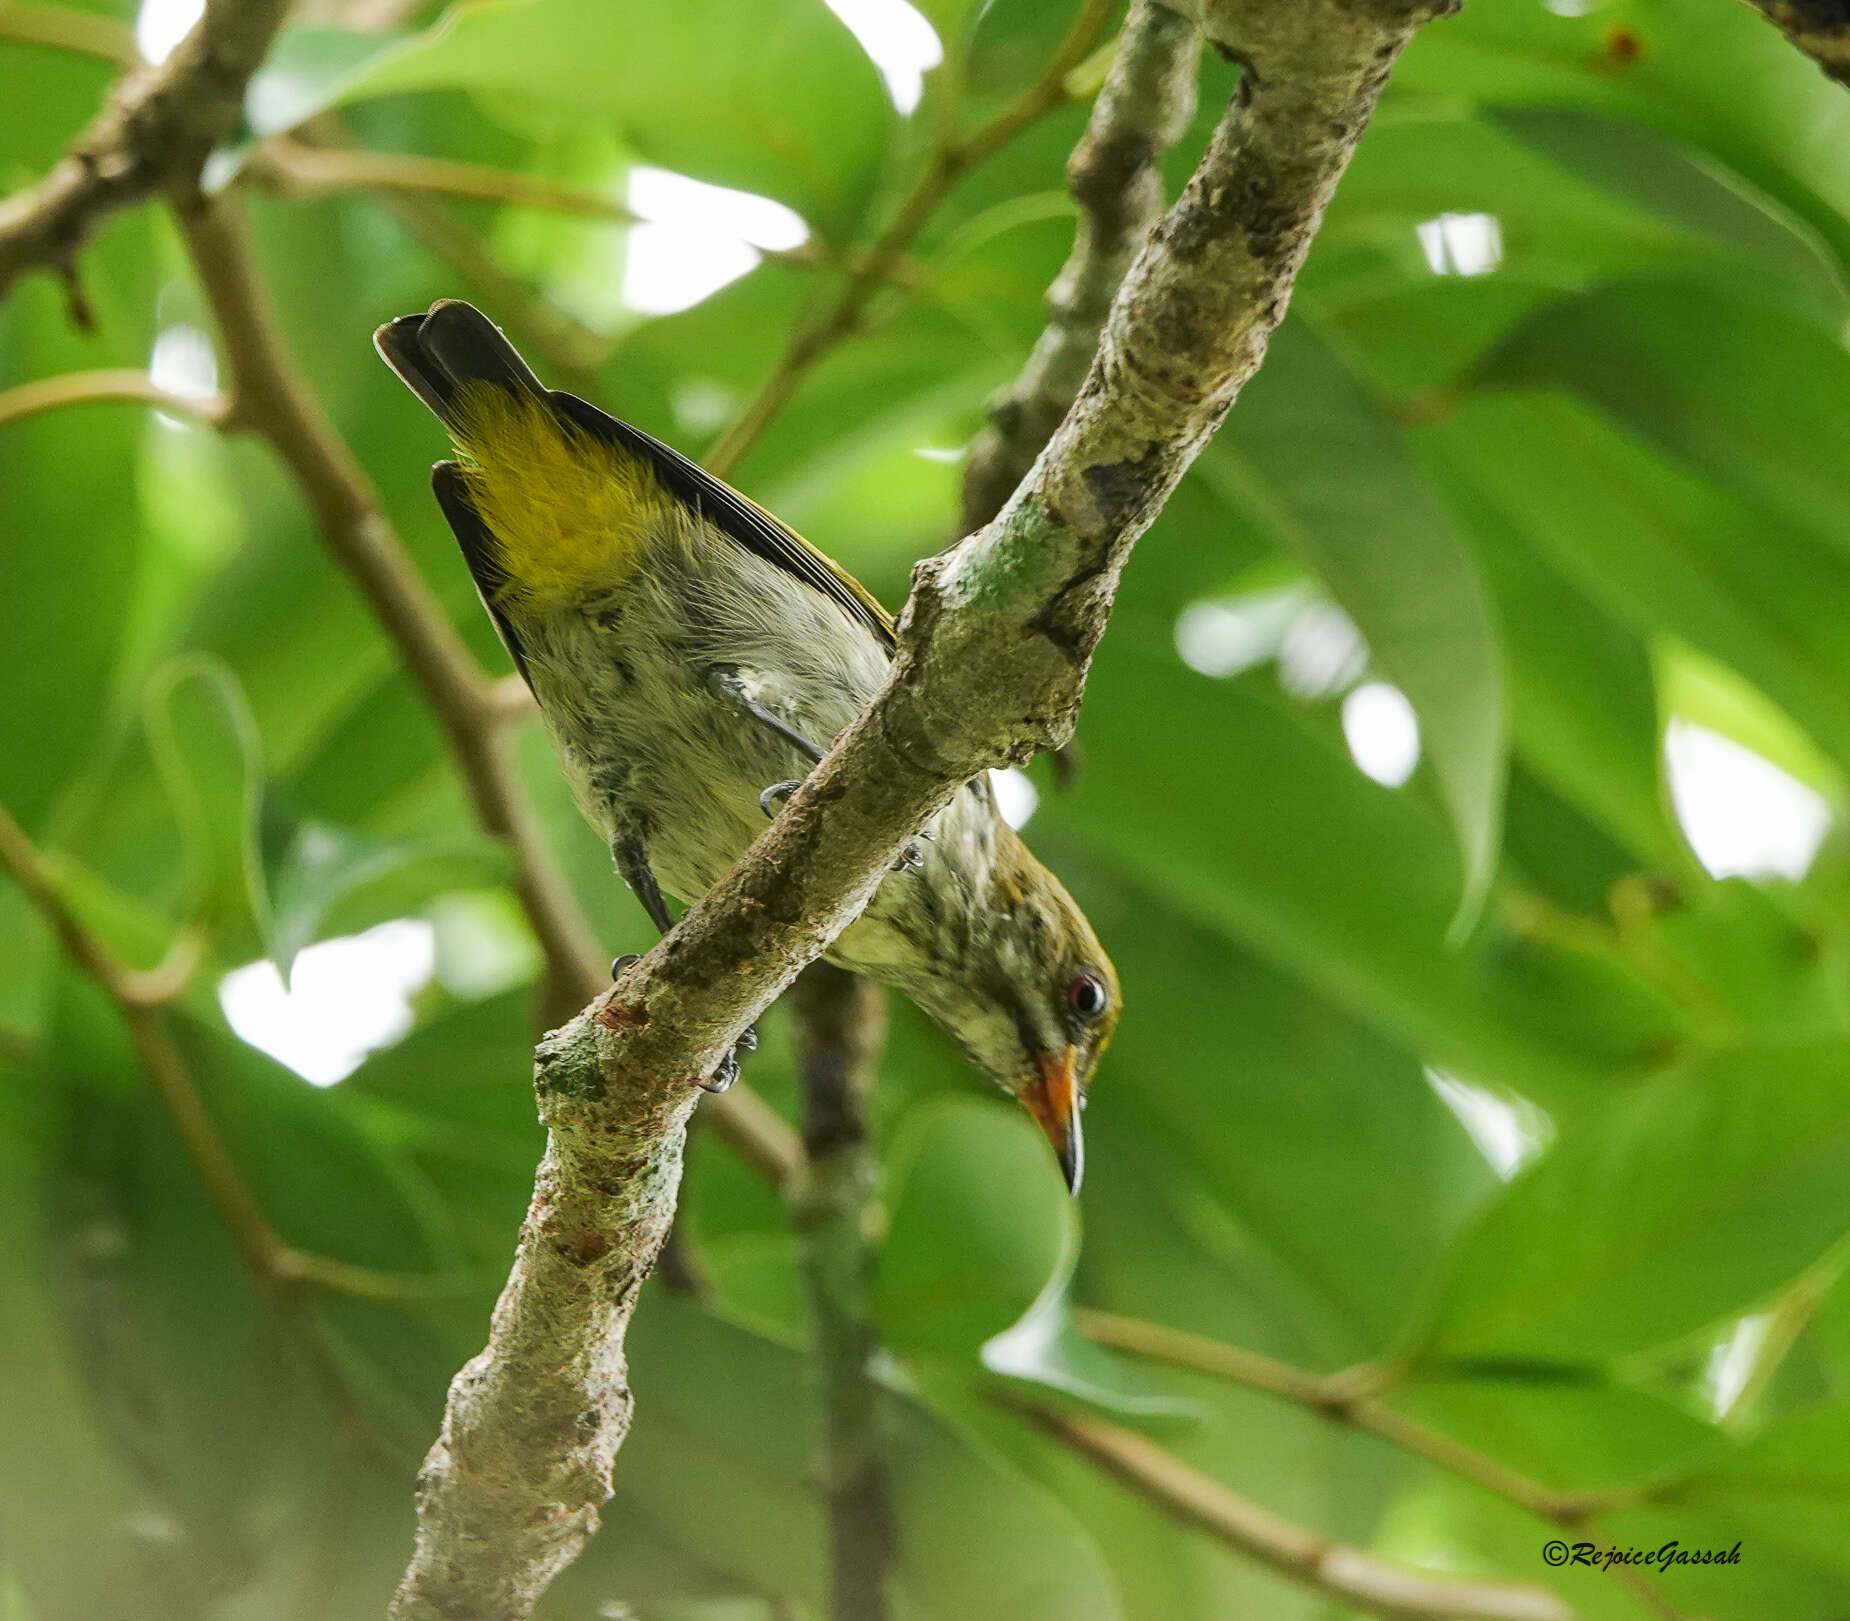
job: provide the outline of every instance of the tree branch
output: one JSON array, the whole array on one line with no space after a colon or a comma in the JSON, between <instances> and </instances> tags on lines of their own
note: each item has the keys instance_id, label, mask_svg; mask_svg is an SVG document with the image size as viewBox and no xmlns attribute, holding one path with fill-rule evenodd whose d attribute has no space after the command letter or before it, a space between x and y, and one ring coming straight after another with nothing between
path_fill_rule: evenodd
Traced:
<instances>
[{"instance_id":1,"label":"tree branch","mask_svg":"<svg viewBox=\"0 0 1850 1621\"><path fill-rule=\"evenodd\" d=\"M828 1512L831 1580L831 1621L886 1621L884 1578L896 1548L882 1457L880 1389L869 1368L877 1347L872 1321L871 1294L874 1252L867 1229L879 1171L866 1120L886 1024L884 995L877 987L827 962L817 961L801 974L792 993L805 1109L806 1172L793 1182L792 1200L801 1269L810 1303L822 1391L824 1432L820 1474Z\"/></svg>"},{"instance_id":2,"label":"tree branch","mask_svg":"<svg viewBox=\"0 0 1850 1621\"><path fill-rule=\"evenodd\" d=\"M1610 1544L1590 1524L1598 1515L1635 1503L1632 1493L1558 1492L1504 1465L1492 1457L1404 1415L1378 1398L1392 1380L1376 1368L1364 1367L1321 1377L1252 1351L1167 1326L1082 1307L1074 1312L1075 1325L1096 1343L1193 1371L1205 1373L1313 1410L1332 1421L1371 1433L1605 1550ZM1627 1567L1614 1566L1612 1572L1654 1616L1679 1621L1679 1612L1649 1580Z\"/></svg>"},{"instance_id":3,"label":"tree branch","mask_svg":"<svg viewBox=\"0 0 1850 1621\"><path fill-rule=\"evenodd\" d=\"M972 532L995 517L1070 408L1091 364L1114 293L1164 207L1160 157L1182 135L1193 115L1201 30L1198 22L1151 0L1133 0L1106 80L1082 138L1067 164L1068 185L1081 210L1074 248L1046 297L1049 321L1020 374L988 407L989 424L972 445L963 476L963 533Z\"/></svg>"},{"instance_id":4,"label":"tree branch","mask_svg":"<svg viewBox=\"0 0 1850 1621\"><path fill-rule=\"evenodd\" d=\"M398 1618L524 1617L545 1583L591 1534L629 1414L619 1340L639 1282L665 1234L684 1125L698 1085L761 1010L858 915L903 845L972 776L1065 737L1127 553L1258 364L1319 221L1400 49L1448 0L1226 0L1210 13L1208 33L1252 66L1191 183L1126 276L1086 386L1028 482L993 525L918 568L889 681L733 870L604 999L543 1048L539 1085L551 1138L528 1226L483 1352L452 1385L443 1433L422 1474L418 1550L398 1598Z\"/></svg>"},{"instance_id":5,"label":"tree branch","mask_svg":"<svg viewBox=\"0 0 1850 1621\"><path fill-rule=\"evenodd\" d=\"M88 238L110 213L142 201L160 190L193 186L209 152L236 128L246 84L262 60L287 11L289 0L210 0L200 21L163 65L132 69L119 81L102 112L39 184L0 204L0 298L19 274L33 266L56 269L74 284L76 258Z\"/></svg>"},{"instance_id":6,"label":"tree branch","mask_svg":"<svg viewBox=\"0 0 1850 1621\"><path fill-rule=\"evenodd\" d=\"M638 1292L669 1229L681 1172L685 1126L700 1093L690 1077L666 1067L656 1075L622 1060L616 1043L589 1010L541 1041L534 1084L549 1138L510 1277L493 1315L488 1346L453 1380L442 1430L418 1477L418 1546L391 1606L393 1621L508 1621L528 1614L554 1576L574 1559L596 1526L598 1506L608 1497L612 1459L629 1427L632 1407L622 1343Z\"/></svg>"},{"instance_id":7,"label":"tree branch","mask_svg":"<svg viewBox=\"0 0 1850 1621\"><path fill-rule=\"evenodd\" d=\"M1104 1421L1011 1400L1007 1402L1053 1438L1086 1457L1173 1518L1209 1534L1236 1552L1340 1602L1398 1621L1574 1621L1575 1612L1553 1593L1533 1586L1472 1581L1423 1574L1301 1527L1190 1465L1140 1433Z\"/></svg>"},{"instance_id":8,"label":"tree branch","mask_svg":"<svg viewBox=\"0 0 1850 1621\"><path fill-rule=\"evenodd\" d=\"M1798 49L1811 58L1828 77L1841 85L1850 86L1850 9L1840 0L1743 0L1770 20Z\"/></svg>"},{"instance_id":9,"label":"tree branch","mask_svg":"<svg viewBox=\"0 0 1850 1621\"><path fill-rule=\"evenodd\" d=\"M930 156L925 169L871 249L859 260L837 299L822 315L798 328L770 376L709 451L704 464L717 475L725 478L739 463L818 362L859 327L869 301L892 276L911 245L958 178L1067 98L1066 79L1084 61L1117 0L1087 0L1040 78L969 137L943 139Z\"/></svg>"}]
</instances>

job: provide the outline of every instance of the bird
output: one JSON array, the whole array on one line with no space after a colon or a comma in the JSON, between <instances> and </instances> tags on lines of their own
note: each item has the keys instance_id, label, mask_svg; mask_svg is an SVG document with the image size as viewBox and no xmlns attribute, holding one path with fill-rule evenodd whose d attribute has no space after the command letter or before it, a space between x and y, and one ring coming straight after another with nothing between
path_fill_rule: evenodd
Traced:
<instances>
[{"instance_id":1,"label":"bird","mask_svg":"<svg viewBox=\"0 0 1850 1621\"><path fill-rule=\"evenodd\" d=\"M668 445L573 395L546 388L498 327L470 303L446 298L376 329L380 357L443 424L458 454L432 468L432 488L495 629L535 700L579 809L609 846L616 869L663 935L675 925L666 895L692 905L729 870L793 789L884 683L895 646L895 623L865 587L781 521ZM963 786L913 842L827 956L842 967L902 991L954 1039L974 1065L1026 1108L1049 1140L1069 1190L1078 1193L1085 1159L1080 1110L1121 1008L1118 976L1083 911L1001 815L987 773ZM704 1084L720 1091L738 1074L737 1048Z\"/></svg>"}]
</instances>

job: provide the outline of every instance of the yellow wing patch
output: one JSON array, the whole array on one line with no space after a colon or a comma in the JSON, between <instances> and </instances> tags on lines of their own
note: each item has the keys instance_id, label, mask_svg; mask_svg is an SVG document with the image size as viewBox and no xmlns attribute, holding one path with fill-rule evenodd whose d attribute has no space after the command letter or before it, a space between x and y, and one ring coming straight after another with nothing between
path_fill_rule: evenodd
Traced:
<instances>
[{"instance_id":1,"label":"yellow wing patch","mask_svg":"<svg viewBox=\"0 0 1850 1621\"><path fill-rule=\"evenodd\" d=\"M547 606L592 588L609 588L634 569L639 545L672 514L672 499L646 461L593 439L560 419L549 403L495 386L465 386L458 399L458 445L465 457L461 470L472 503L497 542L508 583L498 595Z\"/></svg>"}]
</instances>

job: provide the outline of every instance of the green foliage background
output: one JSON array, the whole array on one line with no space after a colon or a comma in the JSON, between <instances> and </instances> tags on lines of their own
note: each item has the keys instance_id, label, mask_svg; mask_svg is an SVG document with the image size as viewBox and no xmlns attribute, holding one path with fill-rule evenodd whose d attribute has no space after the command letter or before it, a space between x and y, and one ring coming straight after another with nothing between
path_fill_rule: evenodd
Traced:
<instances>
[{"instance_id":1,"label":"green foliage background","mask_svg":"<svg viewBox=\"0 0 1850 1621\"><path fill-rule=\"evenodd\" d=\"M1850 1223L1850 860L1839 827L1801 883L1709 880L1668 811L1661 738L1672 711L1746 741L1841 804L1850 754L1850 98L1730 0L1478 0L1416 41L1330 212L1268 365L1138 552L1090 687L1077 785L1043 794L1029 837L1085 902L1122 970L1129 1008L1089 1109L1090 1180L1073 1212L1038 1138L901 1006L876 1103L889 1223L876 1294L893 1384L898 1613L911 1621L1331 1620L1336 1610L1170 1521L989 1399L981 1343L1058 1292L1320 1370L1391 1363L1394 1405L1552 1488L1628 1494L1601 1526L1621 1545L1743 1546L1740 1566L1662 1578L1678 1608L1731 1621L1828 1621L1850 1609L1850 1294L1837 1283ZM48 851L70 904L133 962L152 962L184 922L209 930L209 959L172 1023L230 1150L281 1234L311 1252L433 1280L428 1297L385 1305L319 1295L282 1309L253 1291L106 1003L65 963L18 889L0 885L0 1603L7 1621L375 1614L408 1552L412 1478L454 1369L479 1347L537 1159L526 985L477 996L484 937L525 958L499 855L474 830L436 729L265 447L95 404L0 428L0 799ZM633 159L778 197L831 249L866 241L922 163L948 75L902 120L850 36L815 0L544 1L488 9L404 46L318 27L288 34L250 99L258 134L338 101L362 142L613 187ZM716 1139L695 1137L684 1223L717 1288L705 1306L650 1288L632 1334L638 1410L602 1538L547 1602L548 1616L734 1621L817 1612L823 1571L811 1372L785 1208ZM964 444L1031 344L1073 227L1060 173L1086 112L1049 116L959 184L918 243L910 286L818 370L736 478L896 604L911 561L949 538L959 468L915 451ZM1069 1333L1013 1347L1012 1376L1133 1426L1297 1522L1418 1565L1552 1584L1590 1621L1648 1613L1607 1577L1543 1566L1551 1526L1391 1446L1255 1393L1091 1351ZM465 636L501 661L424 483L439 435L370 353L375 322L475 288L366 195L253 201L261 255L288 338ZM642 321L612 310L622 228L525 210L465 207L501 265L615 340L579 391L695 452L759 382L830 273L772 261L682 316ZM440 969L409 1036L318 1092L229 1033L214 988L232 966L405 914L437 922ZM1399 791L1353 768L1333 696L1293 697L1270 659L1216 680L1176 656L1183 609L1297 582L1340 603L1422 715L1426 760ZM157 329L209 324L166 220L146 209L115 219L83 260L96 331L77 333L50 278L24 281L0 311L0 385L98 366L144 367ZM108 65L0 39L6 185L41 172L99 102ZM1039 71L1069 14L1048 0L936 1L926 9L965 69L965 116L993 107ZM613 953L649 932L530 735L522 765L555 851ZM1429 1065L1542 1112L1547 1152L1503 1182L1426 1080ZM1495 215L1504 258L1481 276L1433 275L1415 227L1445 212ZM1746 1395L1718 1420L1704 1371L1742 1317L1773 1313ZM1169 163L1179 186L1234 80L1211 58L1198 122ZM775 1015L749 1078L789 1111L787 1031Z\"/></svg>"}]
</instances>

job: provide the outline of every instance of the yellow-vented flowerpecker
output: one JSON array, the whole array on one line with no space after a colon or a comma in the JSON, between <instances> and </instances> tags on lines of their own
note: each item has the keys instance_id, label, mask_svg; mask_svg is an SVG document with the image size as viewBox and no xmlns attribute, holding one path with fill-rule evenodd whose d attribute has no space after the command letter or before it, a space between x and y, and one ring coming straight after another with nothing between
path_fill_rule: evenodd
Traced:
<instances>
[{"instance_id":1,"label":"yellow-vented flowerpecker","mask_svg":"<svg viewBox=\"0 0 1850 1621\"><path fill-rule=\"evenodd\" d=\"M731 867L789 791L882 685L894 645L894 622L861 585L780 521L663 443L569 394L546 390L498 328L470 304L448 299L380 327L374 340L383 359L444 424L461 457L435 465L433 487L492 620L537 702L581 811L610 845L617 869L664 934L673 926L663 891L693 903ZM1093 1067L1119 1015L1119 982L1083 912L1000 816L987 777L958 792L827 955L843 967L905 991L1041 1124L1075 1192L1084 1166L1079 1114ZM737 1072L730 1054L711 1083L723 1088Z\"/></svg>"}]
</instances>

